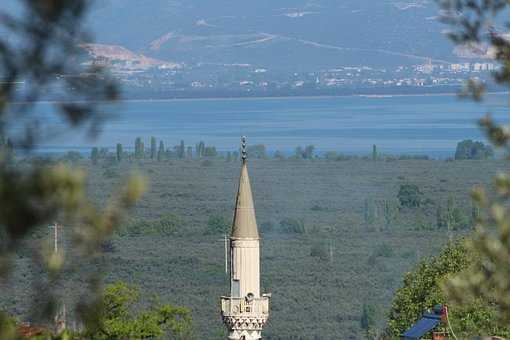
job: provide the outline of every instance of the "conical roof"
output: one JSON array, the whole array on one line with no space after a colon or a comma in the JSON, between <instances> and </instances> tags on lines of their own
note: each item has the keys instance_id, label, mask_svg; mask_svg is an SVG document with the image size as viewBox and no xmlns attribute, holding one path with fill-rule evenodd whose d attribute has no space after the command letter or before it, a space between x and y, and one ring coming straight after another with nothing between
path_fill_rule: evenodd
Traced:
<instances>
[{"instance_id":1,"label":"conical roof","mask_svg":"<svg viewBox=\"0 0 510 340\"><path fill-rule=\"evenodd\" d=\"M242 165L238 191L236 199L236 203L232 229L232 238L237 239L241 238L258 239L259 237L255 214L254 206L251 188L248 172L246 159L244 156Z\"/></svg>"}]
</instances>

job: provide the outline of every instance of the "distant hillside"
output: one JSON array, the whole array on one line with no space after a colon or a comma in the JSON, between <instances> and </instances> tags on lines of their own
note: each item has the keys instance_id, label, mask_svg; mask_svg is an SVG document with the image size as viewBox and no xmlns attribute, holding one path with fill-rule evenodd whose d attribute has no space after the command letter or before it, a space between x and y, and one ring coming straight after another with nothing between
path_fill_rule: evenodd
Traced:
<instances>
[{"instance_id":1,"label":"distant hillside","mask_svg":"<svg viewBox=\"0 0 510 340\"><path fill-rule=\"evenodd\" d=\"M121 46L115 45L93 44L82 44L81 47L87 51L92 60L96 62L101 62L111 64L112 66L121 65L125 69L133 68L134 69L144 69L154 67L160 67L170 69L180 68L182 66L175 63L154 59L141 54L137 54Z\"/></svg>"},{"instance_id":2,"label":"distant hillside","mask_svg":"<svg viewBox=\"0 0 510 340\"><path fill-rule=\"evenodd\" d=\"M148 57L180 63L232 63L247 64L276 69L314 70L349 65L363 65L381 67L406 64L417 64L428 58L440 61L455 61L459 59L452 45L441 32L446 28L437 21L438 10L436 2L427 0L382 0L378 1L364 0L298 0L235 2L225 0L205 1L194 0L180 1L158 0L104 0L97 3L89 19L98 43L123 46Z\"/></svg>"}]
</instances>

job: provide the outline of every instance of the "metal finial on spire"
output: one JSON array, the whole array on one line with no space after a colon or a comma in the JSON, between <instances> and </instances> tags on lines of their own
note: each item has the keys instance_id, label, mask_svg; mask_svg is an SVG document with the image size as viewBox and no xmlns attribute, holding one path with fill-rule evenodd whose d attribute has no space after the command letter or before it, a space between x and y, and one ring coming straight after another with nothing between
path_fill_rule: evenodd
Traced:
<instances>
[{"instance_id":1,"label":"metal finial on spire","mask_svg":"<svg viewBox=\"0 0 510 340\"><path fill-rule=\"evenodd\" d=\"M241 139L241 149L242 161L245 162L246 162L247 158L247 147L246 136L242 136Z\"/></svg>"}]
</instances>

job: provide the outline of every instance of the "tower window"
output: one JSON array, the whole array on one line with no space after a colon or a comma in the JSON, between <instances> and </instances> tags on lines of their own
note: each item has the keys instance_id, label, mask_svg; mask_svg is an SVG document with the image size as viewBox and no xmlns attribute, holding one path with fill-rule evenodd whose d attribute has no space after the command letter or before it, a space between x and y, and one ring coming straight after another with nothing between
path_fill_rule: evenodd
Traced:
<instances>
[{"instance_id":1,"label":"tower window","mask_svg":"<svg viewBox=\"0 0 510 340\"><path fill-rule=\"evenodd\" d=\"M232 297L240 297L240 284L239 280L232 280Z\"/></svg>"}]
</instances>

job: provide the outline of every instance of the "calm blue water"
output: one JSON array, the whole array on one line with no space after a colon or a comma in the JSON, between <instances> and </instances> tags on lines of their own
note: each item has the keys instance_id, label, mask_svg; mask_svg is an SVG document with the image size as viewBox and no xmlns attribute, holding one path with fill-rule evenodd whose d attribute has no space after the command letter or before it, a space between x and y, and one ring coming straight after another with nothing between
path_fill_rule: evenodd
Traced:
<instances>
[{"instance_id":1,"label":"calm blue water","mask_svg":"<svg viewBox=\"0 0 510 340\"><path fill-rule=\"evenodd\" d=\"M182 138L190 146L201 140L222 150L235 150L239 143L239 136L247 135L251 144L263 143L271 150L289 151L300 145L314 144L320 152L332 150L344 153L369 153L373 144L377 144L382 153L414 153L444 156L451 154L460 139L484 139L475 123L484 113L490 112L497 118L510 123L510 95L490 95L482 104L459 99L455 96L418 96L306 98L241 99L146 101L133 101L121 103L115 107L115 115L103 125L101 134L94 140L86 139L83 133L62 133L62 121L51 115L52 103L40 104L39 109L50 126L60 133L53 134L41 147L41 151L87 150L92 146L112 147L119 142L129 149L137 136L144 137L148 146L150 135L163 140L167 146L178 144Z\"/></svg>"}]
</instances>

